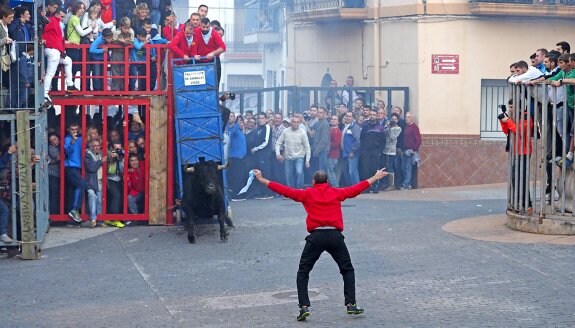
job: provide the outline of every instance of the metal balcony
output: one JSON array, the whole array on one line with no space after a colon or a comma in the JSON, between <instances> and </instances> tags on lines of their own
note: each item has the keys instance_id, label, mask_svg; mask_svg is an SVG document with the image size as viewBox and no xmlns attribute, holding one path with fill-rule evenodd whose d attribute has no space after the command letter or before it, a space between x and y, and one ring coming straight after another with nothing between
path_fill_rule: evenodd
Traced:
<instances>
[{"instance_id":1,"label":"metal balcony","mask_svg":"<svg viewBox=\"0 0 575 328\"><path fill-rule=\"evenodd\" d=\"M293 6L293 10L291 18L295 21L305 22L318 21L349 20L362 20L367 19L367 15L366 0L294 0Z\"/></svg>"},{"instance_id":2,"label":"metal balcony","mask_svg":"<svg viewBox=\"0 0 575 328\"><path fill-rule=\"evenodd\" d=\"M575 0L470 0L469 3L470 12L475 15L509 16L547 17L545 18L553 17L558 18L573 19L575 14Z\"/></svg>"}]
</instances>

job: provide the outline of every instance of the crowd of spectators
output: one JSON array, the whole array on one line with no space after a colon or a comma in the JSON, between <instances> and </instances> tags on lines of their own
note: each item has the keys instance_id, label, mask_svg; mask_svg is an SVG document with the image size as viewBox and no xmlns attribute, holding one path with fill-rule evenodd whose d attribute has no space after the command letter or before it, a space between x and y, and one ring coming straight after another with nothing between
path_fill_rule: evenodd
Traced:
<instances>
[{"instance_id":1,"label":"crowd of spectators","mask_svg":"<svg viewBox=\"0 0 575 328\"><path fill-rule=\"evenodd\" d=\"M510 75L507 80L513 84L525 86L525 90L516 92L507 104L508 111L498 116L503 132L508 135L514 135L513 153L518 158L512 162L512 172L513 182L521 186L521 192L524 196L519 205L520 211L532 212L532 202L528 187L526 169L533 151L533 139L540 133L545 133L547 142L545 149L547 177L546 186L546 201L549 203L555 192L552 188L552 164L554 160L561 168L568 168L573 164L574 142L573 138L575 98L575 54L570 54L570 44L564 40L556 44L554 50L548 50L544 48L537 49L530 57L530 63L524 60L520 60L510 65ZM515 181L515 175L519 176L519 181ZM507 149L510 150L509 139ZM543 120L544 113L548 116ZM551 140L557 140L554 145Z\"/></svg>"},{"instance_id":2,"label":"crowd of spectators","mask_svg":"<svg viewBox=\"0 0 575 328\"><path fill-rule=\"evenodd\" d=\"M247 109L243 115L231 113L225 130L226 154L230 165L228 179L233 201L241 201L249 198L268 199L274 196L267 190L254 185L245 193L239 194L246 180L250 168L260 169L267 177L295 188L301 188L311 183L311 174L317 170L327 171L329 183L336 187L348 186L373 175L377 169L385 167L390 175L373 186L368 192L376 193L382 190L411 189L413 166L419 163L418 151L421 144L421 134L412 114L408 111L404 118L402 108L398 106L387 107L382 99L372 106L365 104L362 96L351 90L329 91L327 104L333 105L332 110L326 107L313 105L302 113L291 113L285 118L282 113L271 110L259 114ZM353 77L347 77L347 87L353 87ZM334 80L331 86L337 86Z\"/></svg>"},{"instance_id":3,"label":"crowd of spectators","mask_svg":"<svg viewBox=\"0 0 575 328\"><path fill-rule=\"evenodd\" d=\"M178 24L169 0L47 0L43 7L34 8L32 4L23 4L11 9L5 2L0 3L0 54L10 54L10 64L2 69L2 89L9 89L8 106L4 106L4 110L34 109L34 101L30 91L36 77L42 81L44 102L42 107L48 109L48 171L50 194L50 214L67 215L74 221L90 227L106 224L122 228L129 220L127 214L140 214L144 212L146 183L146 108L142 106L129 106L125 104L101 106L63 106L57 110L66 113L65 118L56 112L50 91L59 90L68 93L98 91L152 91L164 86L158 84L158 66L168 63L165 48L152 46L165 43L176 59L181 57L183 63L193 60L216 61L219 82L221 67L219 56L227 49L222 39L224 31L219 22L208 18L208 7L201 4L185 23ZM36 73L40 59L34 53L33 37L37 31L42 42L38 44L46 59L45 71ZM5 215L4 207L0 207L0 240L6 241ZM3 134L0 153L7 157L11 150L5 142L9 136ZM38 19L38 30L34 31L32 19ZM66 83L58 83L61 69ZM107 222L99 222L101 214L106 214ZM104 194L106 208L102 209Z\"/></svg>"}]
</instances>

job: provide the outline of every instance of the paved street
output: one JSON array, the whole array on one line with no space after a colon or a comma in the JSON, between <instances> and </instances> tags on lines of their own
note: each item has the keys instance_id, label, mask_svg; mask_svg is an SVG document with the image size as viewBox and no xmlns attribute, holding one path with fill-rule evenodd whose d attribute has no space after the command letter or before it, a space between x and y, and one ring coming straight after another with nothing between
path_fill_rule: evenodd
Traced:
<instances>
[{"instance_id":1,"label":"paved street","mask_svg":"<svg viewBox=\"0 0 575 328\"><path fill-rule=\"evenodd\" d=\"M474 217L479 220L503 213L505 206L504 186L498 185L485 187L417 190L364 195L345 203L344 214L346 225L344 232L356 271L358 304L366 309L365 315L350 317L344 313L342 281L336 265L328 254L324 254L311 273L312 314L306 322L296 322L297 304L295 281L298 262L306 234L303 208L295 202L281 199L246 201L232 204L235 224L228 243L220 243L214 224L201 226L197 244L189 245L181 227L155 227L139 226L122 229L96 228L105 233L43 250L43 259L35 261L0 258L2 307L0 314L0 327L317 327L575 327L575 246L529 241L530 234L522 234L522 242L498 242L472 239L448 233L442 227L455 220ZM81 229L69 228L69 235L81 234Z\"/></svg>"}]
</instances>

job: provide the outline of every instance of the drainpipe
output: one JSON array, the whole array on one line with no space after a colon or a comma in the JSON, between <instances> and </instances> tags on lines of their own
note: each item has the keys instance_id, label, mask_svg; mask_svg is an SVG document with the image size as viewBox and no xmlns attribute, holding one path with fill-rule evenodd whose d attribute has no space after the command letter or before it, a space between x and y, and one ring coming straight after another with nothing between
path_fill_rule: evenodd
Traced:
<instances>
[{"instance_id":1,"label":"drainpipe","mask_svg":"<svg viewBox=\"0 0 575 328\"><path fill-rule=\"evenodd\" d=\"M375 50L374 48L375 58L375 72L374 76L375 80L374 82L377 87L381 86L382 82L381 77L381 48L380 31L379 12L381 4L381 0L374 0L374 4L376 5L375 10L374 19L374 44Z\"/></svg>"},{"instance_id":2,"label":"drainpipe","mask_svg":"<svg viewBox=\"0 0 575 328\"><path fill-rule=\"evenodd\" d=\"M427 0L422 0L423 8L423 14L424 16L427 15Z\"/></svg>"}]
</instances>

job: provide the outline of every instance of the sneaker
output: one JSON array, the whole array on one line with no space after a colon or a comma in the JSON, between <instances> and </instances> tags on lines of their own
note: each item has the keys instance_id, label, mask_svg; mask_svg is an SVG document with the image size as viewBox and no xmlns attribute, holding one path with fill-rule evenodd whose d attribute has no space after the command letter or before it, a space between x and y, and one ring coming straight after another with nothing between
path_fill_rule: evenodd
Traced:
<instances>
[{"instance_id":1,"label":"sneaker","mask_svg":"<svg viewBox=\"0 0 575 328\"><path fill-rule=\"evenodd\" d=\"M8 244L13 242L13 239L9 237L5 232L4 234L0 235L0 241L4 243Z\"/></svg>"},{"instance_id":2,"label":"sneaker","mask_svg":"<svg viewBox=\"0 0 575 328\"><path fill-rule=\"evenodd\" d=\"M70 93L75 92L81 91L79 90L74 86L76 85L69 85L71 86L67 86L67 88L66 92Z\"/></svg>"},{"instance_id":3,"label":"sneaker","mask_svg":"<svg viewBox=\"0 0 575 328\"><path fill-rule=\"evenodd\" d=\"M96 220L90 220L89 222L89 226L92 228L96 227L98 225Z\"/></svg>"},{"instance_id":4,"label":"sneaker","mask_svg":"<svg viewBox=\"0 0 575 328\"><path fill-rule=\"evenodd\" d=\"M345 307L347 307L347 314L352 314L356 315L364 313L364 309L363 309L359 307L355 304L349 304Z\"/></svg>"},{"instance_id":5,"label":"sneaker","mask_svg":"<svg viewBox=\"0 0 575 328\"><path fill-rule=\"evenodd\" d=\"M254 198L260 200L273 199L273 196L269 195L264 195L260 196Z\"/></svg>"},{"instance_id":6,"label":"sneaker","mask_svg":"<svg viewBox=\"0 0 575 328\"><path fill-rule=\"evenodd\" d=\"M106 225L118 228L124 228L125 226L122 222L115 220L113 221L105 221L105 223Z\"/></svg>"},{"instance_id":7,"label":"sneaker","mask_svg":"<svg viewBox=\"0 0 575 328\"><path fill-rule=\"evenodd\" d=\"M308 307L306 306L304 306L300 308L299 314L297 317L297 321L305 321L307 317L311 314Z\"/></svg>"},{"instance_id":8,"label":"sneaker","mask_svg":"<svg viewBox=\"0 0 575 328\"><path fill-rule=\"evenodd\" d=\"M82 222L81 218L78 213L77 210L73 209L67 214L75 221L75 222L80 223Z\"/></svg>"},{"instance_id":9,"label":"sneaker","mask_svg":"<svg viewBox=\"0 0 575 328\"><path fill-rule=\"evenodd\" d=\"M96 225L92 226L92 222L94 221L91 220L86 221L81 223L81 227L85 227L89 228L96 227L94 226Z\"/></svg>"},{"instance_id":10,"label":"sneaker","mask_svg":"<svg viewBox=\"0 0 575 328\"><path fill-rule=\"evenodd\" d=\"M234 198L233 198L230 200L234 202L245 201L246 199L247 198L236 197Z\"/></svg>"}]
</instances>

